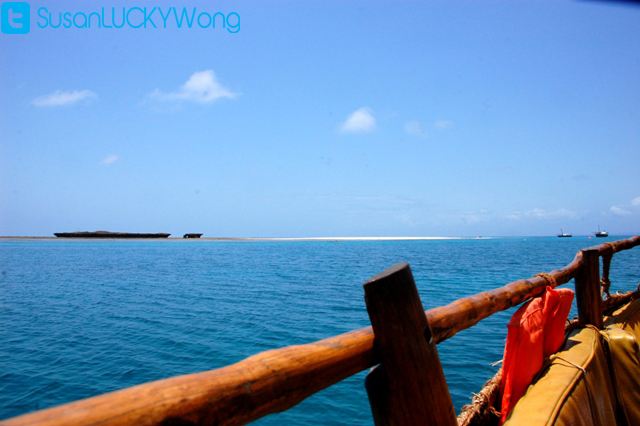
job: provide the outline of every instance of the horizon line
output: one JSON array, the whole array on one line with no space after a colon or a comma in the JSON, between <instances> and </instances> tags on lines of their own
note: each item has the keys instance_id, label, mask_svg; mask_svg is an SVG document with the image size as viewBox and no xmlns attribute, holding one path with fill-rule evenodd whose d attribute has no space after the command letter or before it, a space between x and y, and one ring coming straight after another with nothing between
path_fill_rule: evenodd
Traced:
<instances>
[{"instance_id":1,"label":"horizon line","mask_svg":"<svg viewBox=\"0 0 640 426\"><path fill-rule=\"evenodd\" d=\"M129 239L149 239L162 241L167 240L175 241L178 240L231 241L418 241L441 240L470 240L506 238L550 238L557 237L557 235L515 235L511 236L333 236L311 237L216 237L184 238L179 236L167 238L126 238ZM0 239L34 239L57 240L78 240L97 239L102 240L107 239L109 240L121 238L62 238L54 236L0 236ZM590 234L576 235L572 237L587 237L591 239L596 237ZM625 235L615 235L617 238ZM609 235L610 238L615 236Z\"/></svg>"}]
</instances>

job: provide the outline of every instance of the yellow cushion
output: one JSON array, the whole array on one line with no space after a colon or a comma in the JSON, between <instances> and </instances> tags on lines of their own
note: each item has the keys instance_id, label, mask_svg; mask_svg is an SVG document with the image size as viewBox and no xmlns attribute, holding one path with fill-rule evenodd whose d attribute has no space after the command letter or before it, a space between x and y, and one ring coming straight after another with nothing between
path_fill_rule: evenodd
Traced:
<instances>
[{"instance_id":1,"label":"yellow cushion","mask_svg":"<svg viewBox=\"0 0 640 426\"><path fill-rule=\"evenodd\" d=\"M605 323L605 328L602 333L608 343L612 370L612 379L617 395L618 403L621 409L621 414L628 425L640 425L640 348L638 342L638 338L640 331L640 298L615 312L613 317L609 318Z\"/></svg>"},{"instance_id":2,"label":"yellow cushion","mask_svg":"<svg viewBox=\"0 0 640 426\"><path fill-rule=\"evenodd\" d=\"M612 316L605 321L605 326L616 326L622 329L633 333L638 338L640 338L640 299L637 299L627 304L615 311Z\"/></svg>"},{"instance_id":3,"label":"yellow cushion","mask_svg":"<svg viewBox=\"0 0 640 426\"><path fill-rule=\"evenodd\" d=\"M600 333L590 328L586 328L573 331L560 351L550 357L529 387L525 395L519 400L504 425L572 425L616 425L615 413L617 406L608 368L608 364L602 346Z\"/></svg>"}]
</instances>

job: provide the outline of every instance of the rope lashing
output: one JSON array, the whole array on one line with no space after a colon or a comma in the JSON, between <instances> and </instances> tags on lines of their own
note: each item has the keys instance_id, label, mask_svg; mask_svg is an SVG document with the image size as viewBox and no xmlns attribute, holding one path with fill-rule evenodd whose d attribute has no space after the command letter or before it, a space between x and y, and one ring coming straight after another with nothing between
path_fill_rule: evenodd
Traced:
<instances>
[{"instance_id":1,"label":"rope lashing","mask_svg":"<svg viewBox=\"0 0 640 426\"><path fill-rule=\"evenodd\" d=\"M548 284L550 286L553 288L557 287L558 285L555 278L550 274L549 273L541 272L543 273L538 273L533 276L538 276L544 279Z\"/></svg>"}]
</instances>

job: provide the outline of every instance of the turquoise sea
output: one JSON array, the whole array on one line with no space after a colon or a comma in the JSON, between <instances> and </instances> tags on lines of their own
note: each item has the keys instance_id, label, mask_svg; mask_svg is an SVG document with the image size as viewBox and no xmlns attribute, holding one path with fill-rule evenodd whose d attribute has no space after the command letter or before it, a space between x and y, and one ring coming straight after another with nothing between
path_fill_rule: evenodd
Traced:
<instances>
[{"instance_id":1,"label":"turquoise sea","mask_svg":"<svg viewBox=\"0 0 640 426\"><path fill-rule=\"evenodd\" d=\"M268 349L311 342L369 325L362 289L362 282L397 262L409 261L426 310L440 305L568 264L579 249L625 237L600 238L509 238L423 241L273 242L229 242L197 240L56 240L0 239L0 419L159 379L221 367ZM495 315L438 346L455 407L458 411L497 369L489 364L501 359L508 318L513 310ZM371 425L372 420L365 390L363 372L311 397L291 410L263 418L255 424L266 425L342 424L347 425ZM640 248L616 254L612 264L612 289L628 291L640 284Z\"/></svg>"}]
</instances>

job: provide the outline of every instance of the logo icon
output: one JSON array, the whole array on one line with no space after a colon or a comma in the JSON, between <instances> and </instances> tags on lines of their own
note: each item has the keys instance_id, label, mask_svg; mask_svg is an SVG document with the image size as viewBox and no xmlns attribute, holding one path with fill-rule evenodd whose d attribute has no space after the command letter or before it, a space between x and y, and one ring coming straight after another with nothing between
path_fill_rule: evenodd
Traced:
<instances>
[{"instance_id":1,"label":"logo icon","mask_svg":"<svg viewBox=\"0 0 640 426\"><path fill-rule=\"evenodd\" d=\"M30 5L26 2L4 2L1 6L0 14L1 28L3 34L27 34L30 30Z\"/></svg>"}]
</instances>

